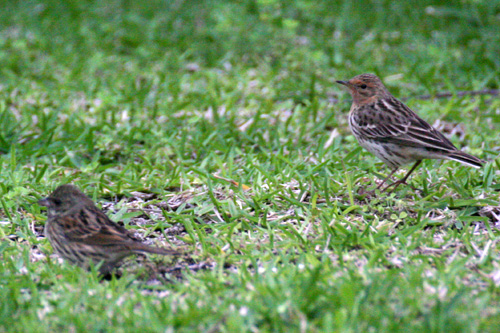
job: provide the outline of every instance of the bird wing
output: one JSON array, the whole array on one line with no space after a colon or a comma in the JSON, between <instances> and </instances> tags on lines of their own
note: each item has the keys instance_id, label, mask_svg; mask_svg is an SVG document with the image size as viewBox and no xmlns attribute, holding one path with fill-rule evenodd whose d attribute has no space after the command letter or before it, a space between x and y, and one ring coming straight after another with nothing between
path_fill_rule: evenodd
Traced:
<instances>
[{"instance_id":1,"label":"bird wing","mask_svg":"<svg viewBox=\"0 0 500 333\"><path fill-rule=\"evenodd\" d=\"M424 148L448 151L454 151L458 149L441 133L435 129L404 104L396 99L381 99L368 107L374 109L372 116L367 116L357 121L357 126L364 135L376 141L411 147Z\"/></svg>"},{"instance_id":2,"label":"bird wing","mask_svg":"<svg viewBox=\"0 0 500 333\"><path fill-rule=\"evenodd\" d=\"M58 223L65 235L70 241L81 242L90 245L98 245L105 246L130 244L136 241L131 235L128 230L114 222L103 212L95 206L84 205L75 207L67 214L62 215L58 219Z\"/></svg>"}]
</instances>

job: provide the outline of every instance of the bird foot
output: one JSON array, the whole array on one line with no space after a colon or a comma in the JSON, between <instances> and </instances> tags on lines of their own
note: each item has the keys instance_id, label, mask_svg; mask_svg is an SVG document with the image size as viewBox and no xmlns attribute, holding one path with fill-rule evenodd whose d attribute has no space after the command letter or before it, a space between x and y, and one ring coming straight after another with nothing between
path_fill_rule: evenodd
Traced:
<instances>
[{"instance_id":1,"label":"bird foot","mask_svg":"<svg viewBox=\"0 0 500 333\"><path fill-rule=\"evenodd\" d=\"M361 196L365 197L366 196L371 196L375 195L376 190L367 190L364 188L359 188L357 192L358 195Z\"/></svg>"},{"instance_id":2,"label":"bird foot","mask_svg":"<svg viewBox=\"0 0 500 333\"><path fill-rule=\"evenodd\" d=\"M382 192L386 192L389 188L393 187L388 193L390 194L394 192L399 185L403 184L410 187L411 188L415 191L419 191L419 190L410 184L407 183L406 180L402 179L403 180L399 180L389 185L382 190Z\"/></svg>"}]
</instances>

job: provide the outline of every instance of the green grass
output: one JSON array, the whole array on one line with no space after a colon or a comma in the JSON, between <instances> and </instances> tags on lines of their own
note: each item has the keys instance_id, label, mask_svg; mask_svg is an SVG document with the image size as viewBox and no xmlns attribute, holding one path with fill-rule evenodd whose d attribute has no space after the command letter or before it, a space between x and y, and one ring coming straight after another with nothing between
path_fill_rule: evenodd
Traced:
<instances>
[{"instance_id":1,"label":"green grass","mask_svg":"<svg viewBox=\"0 0 500 333\"><path fill-rule=\"evenodd\" d=\"M318 1L151 1L146 4L130 1L9 1L0 12L0 300L0 331L133 331L365 331L496 331L500 324L499 231L498 137L500 101L496 95L468 96L423 100L420 95L500 88L500 5L494 1L352 1L340 2ZM395 96L402 99L432 125L437 119L455 145L490 162L480 171L452 162L426 161L409 180L420 192L402 186L392 195L358 196L360 188L372 187L389 172L376 158L360 148L348 129L347 119L350 97L335 81L366 72L377 73ZM47 215L35 202L61 184L75 183L114 218L156 243L186 250L185 258L132 258L124 265L122 278L99 282L98 275L58 261L42 231Z\"/></svg>"}]
</instances>

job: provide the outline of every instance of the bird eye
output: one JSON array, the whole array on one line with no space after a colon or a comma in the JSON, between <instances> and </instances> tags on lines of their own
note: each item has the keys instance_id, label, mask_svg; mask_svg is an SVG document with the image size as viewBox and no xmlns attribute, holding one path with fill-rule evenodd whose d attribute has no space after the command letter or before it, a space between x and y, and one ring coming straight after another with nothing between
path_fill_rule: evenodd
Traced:
<instances>
[{"instance_id":1,"label":"bird eye","mask_svg":"<svg viewBox=\"0 0 500 333\"><path fill-rule=\"evenodd\" d=\"M367 87L367 85L365 84L363 84L359 87L362 89L366 89Z\"/></svg>"}]
</instances>

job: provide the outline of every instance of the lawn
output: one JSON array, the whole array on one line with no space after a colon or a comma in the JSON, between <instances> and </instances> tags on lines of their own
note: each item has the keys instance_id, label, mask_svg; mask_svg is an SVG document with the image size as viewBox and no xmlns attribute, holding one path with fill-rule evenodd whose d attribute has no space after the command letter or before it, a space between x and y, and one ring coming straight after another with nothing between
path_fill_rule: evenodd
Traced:
<instances>
[{"instance_id":1,"label":"lawn","mask_svg":"<svg viewBox=\"0 0 500 333\"><path fill-rule=\"evenodd\" d=\"M500 3L496 1L307 1L303 0L175 1L30 1L5 1L0 12L0 312L0 331L239 331L364 332L369 331L496 332L500 326L500 206L499 202L500 56ZM379 75L390 91L443 133L458 147L489 162L480 170L451 161L426 160L409 179L413 188L401 185L393 194L359 195L362 189L373 189L390 171L375 157L361 149L348 128L347 115L352 97L336 82L365 72ZM36 202L62 184L73 183L88 195L115 221L120 221L149 243L185 251L178 259L153 255L130 257L120 269L121 277L102 281L95 270L89 272L59 260L43 233L47 213Z\"/></svg>"}]
</instances>

